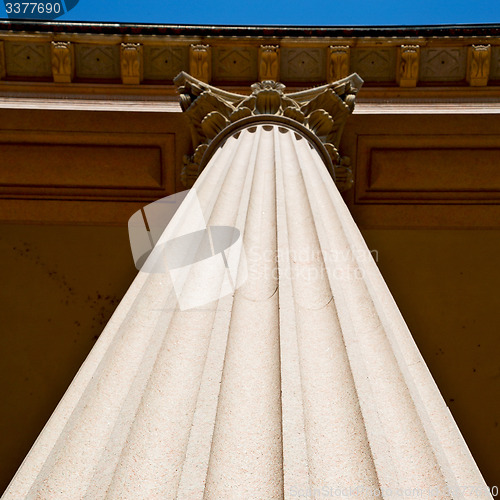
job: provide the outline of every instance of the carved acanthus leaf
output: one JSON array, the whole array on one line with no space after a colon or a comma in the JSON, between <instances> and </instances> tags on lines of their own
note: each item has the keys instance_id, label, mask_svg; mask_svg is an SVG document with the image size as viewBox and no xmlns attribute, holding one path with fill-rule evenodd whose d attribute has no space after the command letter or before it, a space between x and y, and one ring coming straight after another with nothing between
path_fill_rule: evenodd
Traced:
<instances>
[{"instance_id":1,"label":"carved acanthus leaf","mask_svg":"<svg viewBox=\"0 0 500 500\"><path fill-rule=\"evenodd\" d=\"M223 115L217 111L212 111L206 115L201 124L202 129L206 137L211 140L228 125L230 121Z\"/></svg>"},{"instance_id":2,"label":"carved acanthus leaf","mask_svg":"<svg viewBox=\"0 0 500 500\"><path fill-rule=\"evenodd\" d=\"M197 147L195 152L193 156L184 155L183 160L183 166L181 170L181 181L186 188L191 188L199 175L199 167L204 154L208 147L208 144L202 144Z\"/></svg>"},{"instance_id":3,"label":"carved acanthus leaf","mask_svg":"<svg viewBox=\"0 0 500 500\"><path fill-rule=\"evenodd\" d=\"M242 106L236 110L231 114L229 118L231 122L235 122L239 120L247 117L252 116L252 111L250 108Z\"/></svg>"},{"instance_id":4,"label":"carved acanthus leaf","mask_svg":"<svg viewBox=\"0 0 500 500\"><path fill-rule=\"evenodd\" d=\"M72 80L74 72L74 50L71 42L59 42L52 42L51 49L51 56L52 70L54 82L66 83L70 83Z\"/></svg>"},{"instance_id":5,"label":"carved acanthus leaf","mask_svg":"<svg viewBox=\"0 0 500 500\"><path fill-rule=\"evenodd\" d=\"M289 106L284 109L283 115L296 121L300 123L304 123L305 119L305 116L303 112L296 108L291 106Z\"/></svg>"},{"instance_id":6,"label":"carved acanthus leaf","mask_svg":"<svg viewBox=\"0 0 500 500\"><path fill-rule=\"evenodd\" d=\"M351 162L349 157L345 156L340 159L340 162L334 165L335 175L335 182L340 192L346 191L352 187L354 180L353 172L351 168Z\"/></svg>"},{"instance_id":7,"label":"carved acanthus leaf","mask_svg":"<svg viewBox=\"0 0 500 500\"><path fill-rule=\"evenodd\" d=\"M137 43L121 43L121 72L122 82L125 84L138 84L141 82L143 74L142 45Z\"/></svg>"},{"instance_id":8,"label":"carved acanthus leaf","mask_svg":"<svg viewBox=\"0 0 500 500\"><path fill-rule=\"evenodd\" d=\"M415 87L417 84L419 72L420 54L420 47L417 45L403 45L400 47L399 58L399 65L397 79L401 87Z\"/></svg>"},{"instance_id":9,"label":"carved acanthus leaf","mask_svg":"<svg viewBox=\"0 0 500 500\"><path fill-rule=\"evenodd\" d=\"M469 58L467 72L467 79L471 86L486 86L488 82L490 70L491 52L491 45L474 45L469 48Z\"/></svg>"},{"instance_id":10,"label":"carved acanthus leaf","mask_svg":"<svg viewBox=\"0 0 500 500\"><path fill-rule=\"evenodd\" d=\"M279 46L269 45L261 45L259 52L259 81L268 81L270 80L275 81L279 81L279 68L280 64L279 57Z\"/></svg>"},{"instance_id":11,"label":"carved acanthus leaf","mask_svg":"<svg viewBox=\"0 0 500 500\"><path fill-rule=\"evenodd\" d=\"M333 128L334 122L331 116L323 109L316 109L307 116L307 124L310 129L320 138L326 138Z\"/></svg>"},{"instance_id":12,"label":"carved acanthus leaf","mask_svg":"<svg viewBox=\"0 0 500 500\"><path fill-rule=\"evenodd\" d=\"M211 49L209 45L197 44L199 45L192 44L190 47L190 73L196 78L207 83L211 80L212 69L211 68Z\"/></svg>"},{"instance_id":13,"label":"carved acanthus leaf","mask_svg":"<svg viewBox=\"0 0 500 500\"><path fill-rule=\"evenodd\" d=\"M199 97L192 101L188 109L187 115L191 123L193 140L195 148L202 143L209 143L213 137L208 137L202 127L202 123L206 116L213 111L217 111L224 117L229 118L235 110L233 106L210 91L203 91Z\"/></svg>"},{"instance_id":14,"label":"carved acanthus leaf","mask_svg":"<svg viewBox=\"0 0 500 500\"><path fill-rule=\"evenodd\" d=\"M331 46L328 48L327 67L327 81L332 83L348 76L350 63L350 46Z\"/></svg>"},{"instance_id":15,"label":"carved acanthus leaf","mask_svg":"<svg viewBox=\"0 0 500 500\"><path fill-rule=\"evenodd\" d=\"M174 81L181 96L181 105L190 121L195 155L185 164L183 178L190 179L199 168L202 157L212 140L230 124L252 116L282 116L293 120L312 131L323 144L328 155L343 181L339 184L339 188L349 186L349 170L345 158L341 164L338 149L341 136L347 117L353 111L355 96L362 83L358 75L354 74L337 82L307 90L288 94L284 93L285 87L282 83L266 80L252 85L252 94L248 96L227 92L202 82L183 72L178 75Z\"/></svg>"}]
</instances>

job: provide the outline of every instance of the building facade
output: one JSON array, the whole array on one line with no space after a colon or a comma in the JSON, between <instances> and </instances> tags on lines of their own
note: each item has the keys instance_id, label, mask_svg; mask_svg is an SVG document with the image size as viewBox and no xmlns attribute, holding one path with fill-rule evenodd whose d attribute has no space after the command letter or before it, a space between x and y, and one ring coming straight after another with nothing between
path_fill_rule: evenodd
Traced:
<instances>
[{"instance_id":1,"label":"building facade","mask_svg":"<svg viewBox=\"0 0 500 500\"><path fill-rule=\"evenodd\" d=\"M499 403L500 368L497 337L499 140L500 29L494 26L415 28L222 28L2 22L0 34L0 214L3 226L2 253L5 266L3 300L5 315L1 365L4 372L3 425L8 431L1 460L5 487L14 473L135 275L125 228L130 217L148 203L191 187L199 174L201 160L188 118L182 112L174 80L181 71L222 90L248 96L251 84L260 81L282 82L290 94L359 74L365 82L357 94L355 112L346 119L334 167L339 189L356 223L361 230L488 485L498 485Z\"/></svg>"}]
</instances>

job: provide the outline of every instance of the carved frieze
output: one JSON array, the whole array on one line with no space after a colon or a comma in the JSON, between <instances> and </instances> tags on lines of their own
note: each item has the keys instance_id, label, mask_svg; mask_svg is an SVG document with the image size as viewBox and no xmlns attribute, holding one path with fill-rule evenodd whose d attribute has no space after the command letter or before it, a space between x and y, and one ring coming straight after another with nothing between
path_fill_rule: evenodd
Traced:
<instances>
[{"instance_id":1,"label":"carved frieze","mask_svg":"<svg viewBox=\"0 0 500 500\"><path fill-rule=\"evenodd\" d=\"M189 46L144 46L144 79L151 80L171 80L181 71L187 68L189 64Z\"/></svg>"},{"instance_id":2,"label":"carved frieze","mask_svg":"<svg viewBox=\"0 0 500 500\"><path fill-rule=\"evenodd\" d=\"M5 49L5 62L6 72L8 76L23 77L27 76L34 77L51 78L52 74L51 57L51 48L50 44L38 43L10 42L6 42L4 47Z\"/></svg>"},{"instance_id":3,"label":"carved frieze","mask_svg":"<svg viewBox=\"0 0 500 500\"><path fill-rule=\"evenodd\" d=\"M240 37L232 41L224 37L210 37L210 45L180 37L141 36L130 43L121 44L118 38L103 37L93 34L71 34L71 42L64 40L64 34L37 36L5 32L1 38L4 53L3 62L0 56L0 78L30 81L51 80L70 83L76 80L97 81L103 80L136 84L144 80L149 83L170 83L179 72L188 70L200 80L229 86L267 80L282 81L289 85L310 85L340 80L352 71L360 74L365 81L372 83L388 83L396 93L395 83L402 87L414 87L419 83L436 83L463 86L466 81L473 87L495 85L500 79L500 47L495 37L481 39L466 37L441 42L439 37L432 38L425 37L407 38L403 45L397 46L394 39L383 37L378 41L346 39L342 42L324 38L322 42L303 38L265 38L261 36Z\"/></svg>"},{"instance_id":4,"label":"carved frieze","mask_svg":"<svg viewBox=\"0 0 500 500\"><path fill-rule=\"evenodd\" d=\"M5 59L4 44L1 40L0 43L0 79L4 78L6 75Z\"/></svg>"},{"instance_id":5,"label":"carved frieze","mask_svg":"<svg viewBox=\"0 0 500 500\"><path fill-rule=\"evenodd\" d=\"M420 47L417 45L402 45L399 50L398 66L397 71L397 81L401 87L415 87L417 84L419 73Z\"/></svg>"},{"instance_id":6,"label":"carved frieze","mask_svg":"<svg viewBox=\"0 0 500 500\"><path fill-rule=\"evenodd\" d=\"M120 66L120 47L117 45L91 45L75 44L75 56L76 76L80 78L113 79L119 79L121 75Z\"/></svg>"},{"instance_id":7,"label":"carved frieze","mask_svg":"<svg viewBox=\"0 0 500 500\"><path fill-rule=\"evenodd\" d=\"M325 79L325 62L324 64L325 55L324 50L319 48L281 48L281 66L280 70L281 76L281 81L300 82L323 82Z\"/></svg>"},{"instance_id":8,"label":"carved frieze","mask_svg":"<svg viewBox=\"0 0 500 500\"><path fill-rule=\"evenodd\" d=\"M328 48L327 63L327 80L330 84L348 76L350 67L350 46L331 46Z\"/></svg>"},{"instance_id":9,"label":"carved frieze","mask_svg":"<svg viewBox=\"0 0 500 500\"><path fill-rule=\"evenodd\" d=\"M198 45L192 44L190 47L190 62L189 66L191 75L204 82L209 83L212 77L212 72L211 49L209 45L197 44Z\"/></svg>"},{"instance_id":10,"label":"carved frieze","mask_svg":"<svg viewBox=\"0 0 500 500\"><path fill-rule=\"evenodd\" d=\"M364 80L379 81L395 81L396 51L394 48L371 48L369 49L353 49L351 52L351 70L360 75Z\"/></svg>"},{"instance_id":11,"label":"carved frieze","mask_svg":"<svg viewBox=\"0 0 500 500\"><path fill-rule=\"evenodd\" d=\"M195 152L192 158L184 160L183 180L188 186L199 172L204 154L215 137L228 126L253 116L264 115L281 117L299 124L312 132L321 142L325 152L334 167L334 171L339 171L339 189L350 187L352 176L348 159L340 157L338 149L345 122L354 107L355 96L363 81L355 74L340 81L303 91L285 94L285 85L272 81L263 81L252 85L252 94L248 96L226 92L202 82L183 72L174 79L181 97L181 106L189 119Z\"/></svg>"},{"instance_id":12,"label":"carved frieze","mask_svg":"<svg viewBox=\"0 0 500 500\"><path fill-rule=\"evenodd\" d=\"M473 45L469 48L468 57L467 76L467 80L471 86L486 86L488 82L490 70L491 52L491 45Z\"/></svg>"},{"instance_id":13,"label":"carved frieze","mask_svg":"<svg viewBox=\"0 0 500 500\"><path fill-rule=\"evenodd\" d=\"M280 55L279 46L275 45L261 45L259 51L259 81L278 81L280 78Z\"/></svg>"},{"instance_id":14,"label":"carved frieze","mask_svg":"<svg viewBox=\"0 0 500 500\"><path fill-rule=\"evenodd\" d=\"M213 79L219 81L225 80L232 81L256 81L258 78L258 49L255 47L236 47L232 48L220 47L215 47L213 50Z\"/></svg>"},{"instance_id":15,"label":"carved frieze","mask_svg":"<svg viewBox=\"0 0 500 500\"><path fill-rule=\"evenodd\" d=\"M52 70L54 82L69 83L72 81L74 74L74 48L71 42L52 42L51 46L52 54Z\"/></svg>"},{"instance_id":16,"label":"carved frieze","mask_svg":"<svg viewBox=\"0 0 500 500\"><path fill-rule=\"evenodd\" d=\"M466 75L466 53L465 48L455 48L421 48L421 59L419 79L423 81L457 81L464 80Z\"/></svg>"}]
</instances>

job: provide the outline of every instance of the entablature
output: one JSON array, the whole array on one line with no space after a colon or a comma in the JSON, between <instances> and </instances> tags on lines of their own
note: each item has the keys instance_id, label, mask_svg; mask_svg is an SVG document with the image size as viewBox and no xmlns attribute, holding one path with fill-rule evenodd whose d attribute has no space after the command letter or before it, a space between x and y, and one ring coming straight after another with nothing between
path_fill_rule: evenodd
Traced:
<instances>
[{"instance_id":1,"label":"entablature","mask_svg":"<svg viewBox=\"0 0 500 500\"><path fill-rule=\"evenodd\" d=\"M161 88L170 87L178 72L185 71L201 80L219 86L245 89L257 80L276 80L286 84L288 88L303 88L336 81L355 72L365 81L364 93L383 88L392 95L423 89L458 89L473 94L489 89L498 89L500 84L500 28L495 26L414 28L239 28L179 26L138 26L91 23L16 23L1 21L0 26L0 90L8 91L14 83L29 83L39 88L49 83L83 87L96 84L132 88L139 92L162 92Z\"/></svg>"}]
</instances>

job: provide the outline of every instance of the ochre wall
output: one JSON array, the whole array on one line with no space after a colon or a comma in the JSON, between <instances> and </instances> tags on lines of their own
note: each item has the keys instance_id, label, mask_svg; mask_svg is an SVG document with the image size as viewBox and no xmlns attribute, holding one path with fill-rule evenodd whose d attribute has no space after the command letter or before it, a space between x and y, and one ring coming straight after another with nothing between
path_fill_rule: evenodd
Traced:
<instances>
[{"instance_id":1,"label":"ochre wall","mask_svg":"<svg viewBox=\"0 0 500 500\"><path fill-rule=\"evenodd\" d=\"M1 333L0 338L0 427L2 434L0 449L0 492L5 488L92 347L118 303L136 274L128 245L127 229L122 227L108 227L37 225L2 225L0 231L0 274L2 281L0 292Z\"/></svg>"},{"instance_id":2,"label":"ochre wall","mask_svg":"<svg viewBox=\"0 0 500 500\"><path fill-rule=\"evenodd\" d=\"M126 227L2 224L0 228L1 291L0 386L2 390L0 420L3 437L0 449L0 492L5 488L94 343L136 273L130 252ZM497 451L500 447L500 375L498 327L498 288L500 284L500 268L496 264L500 251L500 230L364 230L364 235L425 359L471 450L488 484L500 485L500 464Z\"/></svg>"},{"instance_id":3,"label":"ochre wall","mask_svg":"<svg viewBox=\"0 0 500 500\"><path fill-rule=\"evenodd\" d=\"M364 230L363 234L370 248L378 251L378 265L442 394L458 425L488 485L500 485L500 462L497 457L500 444L500 344L498 321L500 274L498 259L500 252L500 230Z\"/></svg>"}]
</instances>

